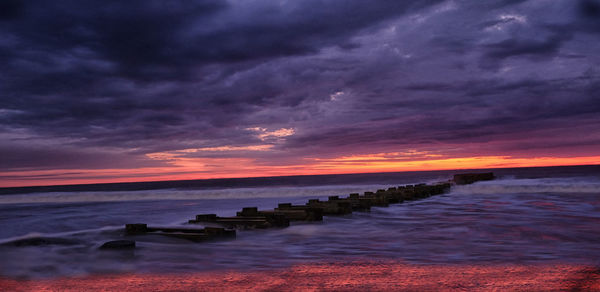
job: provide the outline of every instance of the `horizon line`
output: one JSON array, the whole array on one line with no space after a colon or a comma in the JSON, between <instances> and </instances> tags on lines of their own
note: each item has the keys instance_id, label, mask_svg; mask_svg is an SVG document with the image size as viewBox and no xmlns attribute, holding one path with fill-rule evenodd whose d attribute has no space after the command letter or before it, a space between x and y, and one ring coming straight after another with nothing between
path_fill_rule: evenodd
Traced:
<instances>
[{"instance_id":1,"label":"horizon line","mask_svg":"<svg viewBox=\"0 0 600 292\"><path fill-rule=\"evenodd\" d=\"M185 179L173 180L134 181L108 182L69 184L43 185L16 186L8 187L0 187L0 190L23 189L47 188L62 187L92 186L94 185L100 186L105 185L116 185L152 183L182 182L201 181L235 180L251 179L272 178L300 177L317 176L355 175L364 174L378 174L401 173L428 172L445 172L454 171L483 170L506 169L517 169L540 168L578 167L593 166L600 166L600 164L583 164L579 165L562 165L540 166L505 167L483 168L467 168L445 169L423 170L397 171L367 172L330 173L318 174L308 174L286 175L262 176L230 177L212 178Z\"/></svg>"}]
</instances>

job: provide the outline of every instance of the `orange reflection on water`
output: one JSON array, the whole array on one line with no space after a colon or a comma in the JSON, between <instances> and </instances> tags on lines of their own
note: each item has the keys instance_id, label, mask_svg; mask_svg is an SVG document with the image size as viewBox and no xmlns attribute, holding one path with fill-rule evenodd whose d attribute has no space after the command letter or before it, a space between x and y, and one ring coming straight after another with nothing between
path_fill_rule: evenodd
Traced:
<instances>
[{"instance_id":1,"label":"orange reflection on water","mask_svg":"<svg viewBox=\"0 0 600 292\"><path fill-rule=\"evenodd\" d=\"M600 269L594 267L567 265L427 265L410 265L398 263L355 263L341 264L314 264L300 265L285 269L266 271L234 271L206 272L183 274L140 274L110 275L22 281L7 279L0 279L0 290L7 291L239 291L252 290L284 291L371 290L383 291L398 290L427 291L488 291L492 290L505 291L600 291Z\"/></svg>"}]
</instances>

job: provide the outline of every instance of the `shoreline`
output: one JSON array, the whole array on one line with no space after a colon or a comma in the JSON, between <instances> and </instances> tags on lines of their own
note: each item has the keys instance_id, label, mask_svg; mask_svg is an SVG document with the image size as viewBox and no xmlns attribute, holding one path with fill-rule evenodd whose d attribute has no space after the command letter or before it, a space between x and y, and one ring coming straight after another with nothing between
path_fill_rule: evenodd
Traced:
<instances>
[{"instance_id":1,"label":"shoreline","mask_svg":"<svg viewBox=\"0 0 600 292\"><path fill-rule=\"evenodd\" d=\"M535 290L554 291L558 290L579 291L600 291L600 267L567 264L511 265L416 265L399 262L353 262L351 263L322 263L297 265L282 269L253 271L232 270L228 271L169 274L135 274L97 275L36 280L18 280L7 278L0 278L0 289L7 291L192 291L284 291L375 290L379 291L400 290L429 291L439 290L452 291L487 291L497 289L507 291L530 291Z\"/></svg>"}]
</instances>

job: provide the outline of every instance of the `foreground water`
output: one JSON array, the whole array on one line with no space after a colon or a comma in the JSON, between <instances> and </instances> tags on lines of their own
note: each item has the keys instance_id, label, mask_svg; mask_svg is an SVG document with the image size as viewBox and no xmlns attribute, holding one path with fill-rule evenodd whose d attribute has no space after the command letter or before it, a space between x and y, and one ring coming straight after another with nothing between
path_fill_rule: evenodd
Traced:
<instances>
[{"instance_id":1,"label":"foreground water","mask_svg":"<svg viewBox=\"0 0 600 292\"><path fill-rule=\"evenodd\" d=\"M185 188L137 191L38 193L0 196L0 276L27 278L68 276L103 273L140 272L154 273L228 270L232 269L259 270L316 262L378 261L397 260L411 264L547 264L557 263L600 265L600 182L600 167L577 167L571 168L509 169L497 170L498 180L454 187L449 193L419 200L340 217L325 217L324 222L297 224L281 229L239 231L236 240L200 243L156 236L135 237L138 248L132 252L101 251L97 249L103 242L123 238L123 224L139 222L164 226L180 226L199 213L216 213L222 216L232 215L243 207L252 206L268 209L282 202L304 204L308 199L368 191L396 185L444 180L450 178L451 172L389 174L358 177L340 176L333 185L329 179L324 186L318 176L301 184L287 185L273 182L240 188L217 187L194 189ZM61 244L34 246L14 246L20 239L48 237L65 239Z\"/></svg>"}]
</instances>

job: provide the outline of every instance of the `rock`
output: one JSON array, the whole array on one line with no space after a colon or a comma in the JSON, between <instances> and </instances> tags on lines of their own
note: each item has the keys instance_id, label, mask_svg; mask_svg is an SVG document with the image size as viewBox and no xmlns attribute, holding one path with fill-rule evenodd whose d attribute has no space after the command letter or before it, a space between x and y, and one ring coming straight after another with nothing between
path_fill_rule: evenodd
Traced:
<instances>
[{"instance_id":1,"label":"rock","mask_svg":"<svg viewBox=\"0 0 600 292\"><path fill-rule=\"evenodd\" d=\"M454 175L453 180L457 185L461 185L470 184L478 181L491 180L495 179L495 175L491 172L487 172L489 173L472 173L458 174Z\"/></svg>"},{"instance_id":2,"label":"rock","mask_svg":"<svg viewBox=\"0 0 600 292\"><path fill-rule=\"evenodd\" d=\"M105 249L103 250L110 249L116 249L120 250L129 249L134 249L136 246L136 242L131 240L117 240L113 241L108 241L98 248L101 249Z\"/></svg>"}]
</instances>

